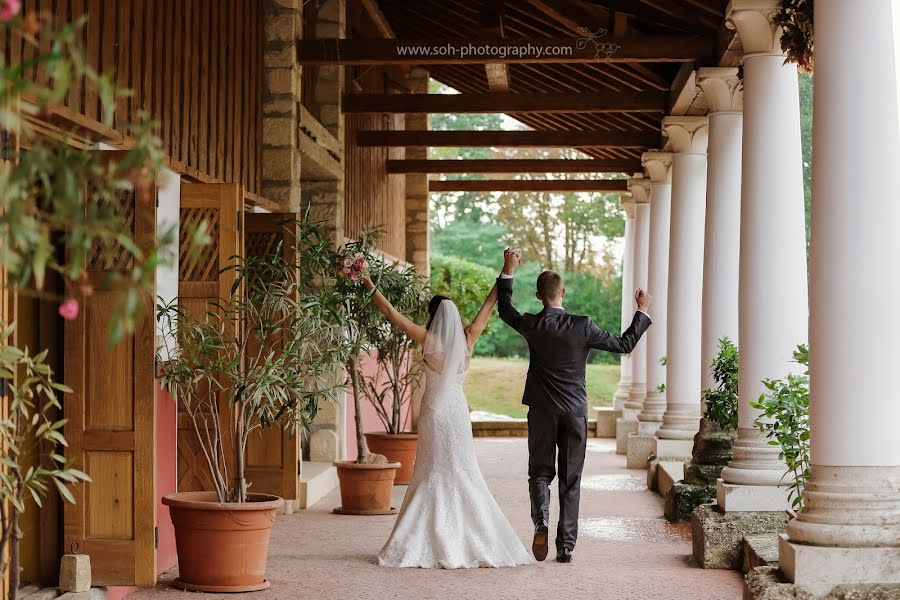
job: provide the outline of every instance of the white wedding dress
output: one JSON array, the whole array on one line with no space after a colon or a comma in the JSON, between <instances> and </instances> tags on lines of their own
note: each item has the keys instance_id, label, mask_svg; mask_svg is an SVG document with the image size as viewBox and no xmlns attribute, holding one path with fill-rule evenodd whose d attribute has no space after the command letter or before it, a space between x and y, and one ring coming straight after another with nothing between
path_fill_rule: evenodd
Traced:
<instances>
[{"instance_id":1,"label":"white wedding dress","mask_svg":"<svg viewBox=\"0 0 900 600\"><path fill-rule=\"evenodd\" d=\"M476 460L467 403L463 391L463 384L468 368L468 348L458 309L450 300L443 300L440 305L427 335L425 344L426 388L418 421L418 446L414 472L392 533L378 556L378 565L395 567L447 568L503 567L529 564L533 562L488 488Z\"/></svg>"}]
</instances>

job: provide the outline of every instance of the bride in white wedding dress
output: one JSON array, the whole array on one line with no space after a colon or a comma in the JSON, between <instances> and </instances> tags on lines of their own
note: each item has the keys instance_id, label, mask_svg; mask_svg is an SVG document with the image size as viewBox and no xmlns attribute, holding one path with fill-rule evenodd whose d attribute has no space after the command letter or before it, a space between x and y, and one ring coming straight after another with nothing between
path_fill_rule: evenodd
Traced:
<instances>
[{"instance_id":1,"label":"bride in white wedding dress","mask_svg":"<svg viewBox=\"0 0 900 600\"><path fill-rule=\"evenodd\" d=\"M424 327L414 323L398 312L382 294L375 292L374 301L392 324L423 345L426 368L426 388L417 422L419 438L414 472L392 533L378 556L378 565L395 567L447 568L503 567L529 564L533 562L488 488L476 460L467 403L463 391L471 350L487 323L498 297L494 287L471 325L465 327L455 304L448 298L436 296L430 301L428 326ZM363 280L369 290L374 289L374 285L368 277Z\"/></svg>"}]
</instances>

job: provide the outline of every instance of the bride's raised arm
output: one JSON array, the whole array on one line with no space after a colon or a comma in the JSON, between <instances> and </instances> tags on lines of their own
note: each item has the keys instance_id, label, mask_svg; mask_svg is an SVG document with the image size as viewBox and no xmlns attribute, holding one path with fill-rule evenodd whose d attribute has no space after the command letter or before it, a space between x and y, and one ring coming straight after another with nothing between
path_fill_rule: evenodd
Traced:
<instances>
[{"instance_id":1,"label":"bride's raised arm","mask_svg":"<svg viewBox=\"0 0 900 600\"><path fill-rule=\"evenodd\" d=\"M482 306L472 322L466 329L467 340L470 351L486 327L490 319L494 306L496 305L498 296L496 284L491 289Z\"/></svg>"},{"instance_id":2,"label":"bride's raised arm","mask_svg":"<svg viewBox=\"0 0 900 600\"><path fill-rule=\"evenodd\" d=\"M427 331L424 327L415 323L395 309L388 299L383 294L377 290L375 285L368 276L364 276L363 281L366 288L371 291L375 289L374 300L378 308L392 324L400 329L412 339L420 344L424 345Z\"/></svg>"}]
</instances>

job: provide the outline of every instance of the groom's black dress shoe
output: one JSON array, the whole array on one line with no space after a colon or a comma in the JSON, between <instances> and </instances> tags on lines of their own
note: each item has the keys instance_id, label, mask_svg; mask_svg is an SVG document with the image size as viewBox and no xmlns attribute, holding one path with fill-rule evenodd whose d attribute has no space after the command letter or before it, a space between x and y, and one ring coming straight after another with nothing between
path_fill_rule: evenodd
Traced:
<instances>
[{"instance_id":1,"label":"groom's black dress shoe","mask_svg":"<svg viewBox=\"0 0 900 600\"><path fill-rule=\"evenodd\" d=\"M532 547L533 553L537 561L544 561L548 554L548 530L546 526L537 526L535 530Z\"/></svg>"},{"instance_id":2,"label":"groom's black dress shoe","mask_svg":"<svg viewBox=\"0 0 900 600\"><path fill-rule=\"evenodd\" d=\"M556 557L556 561L562 563L572 563L572 554L570 550L564 548L558 552Z\"/></svg>"}]
</instances>

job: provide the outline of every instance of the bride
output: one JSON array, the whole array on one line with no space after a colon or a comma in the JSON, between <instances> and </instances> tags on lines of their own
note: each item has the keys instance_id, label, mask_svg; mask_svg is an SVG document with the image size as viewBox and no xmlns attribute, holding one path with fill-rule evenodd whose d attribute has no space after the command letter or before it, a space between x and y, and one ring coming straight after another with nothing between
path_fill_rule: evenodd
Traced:
<instances>
[{"instance_id":1,"label":"bride","mask_svg":"<svg viewBox=\"0 0 900 600\"><path fill-rule=\"evenodd\" d=\"M426 369L426 387L418 422L419 441L414 472L392 533L378 556L378 565L395 567L447 568L503 567L529 564L533 562L486 485L476 459L467 402L463 392L463 382L468 370L470 353L488 321L497 299L496 286L490 292L471 325L465 328L455 303L443 296L434 296L429 303L429 320L424 328L398 312L380 292L375 292L373 300L391 323L423 346ZM364 283L370 291L376 288L370 278L364 277Z\"/></svg>"}]
</instances>

